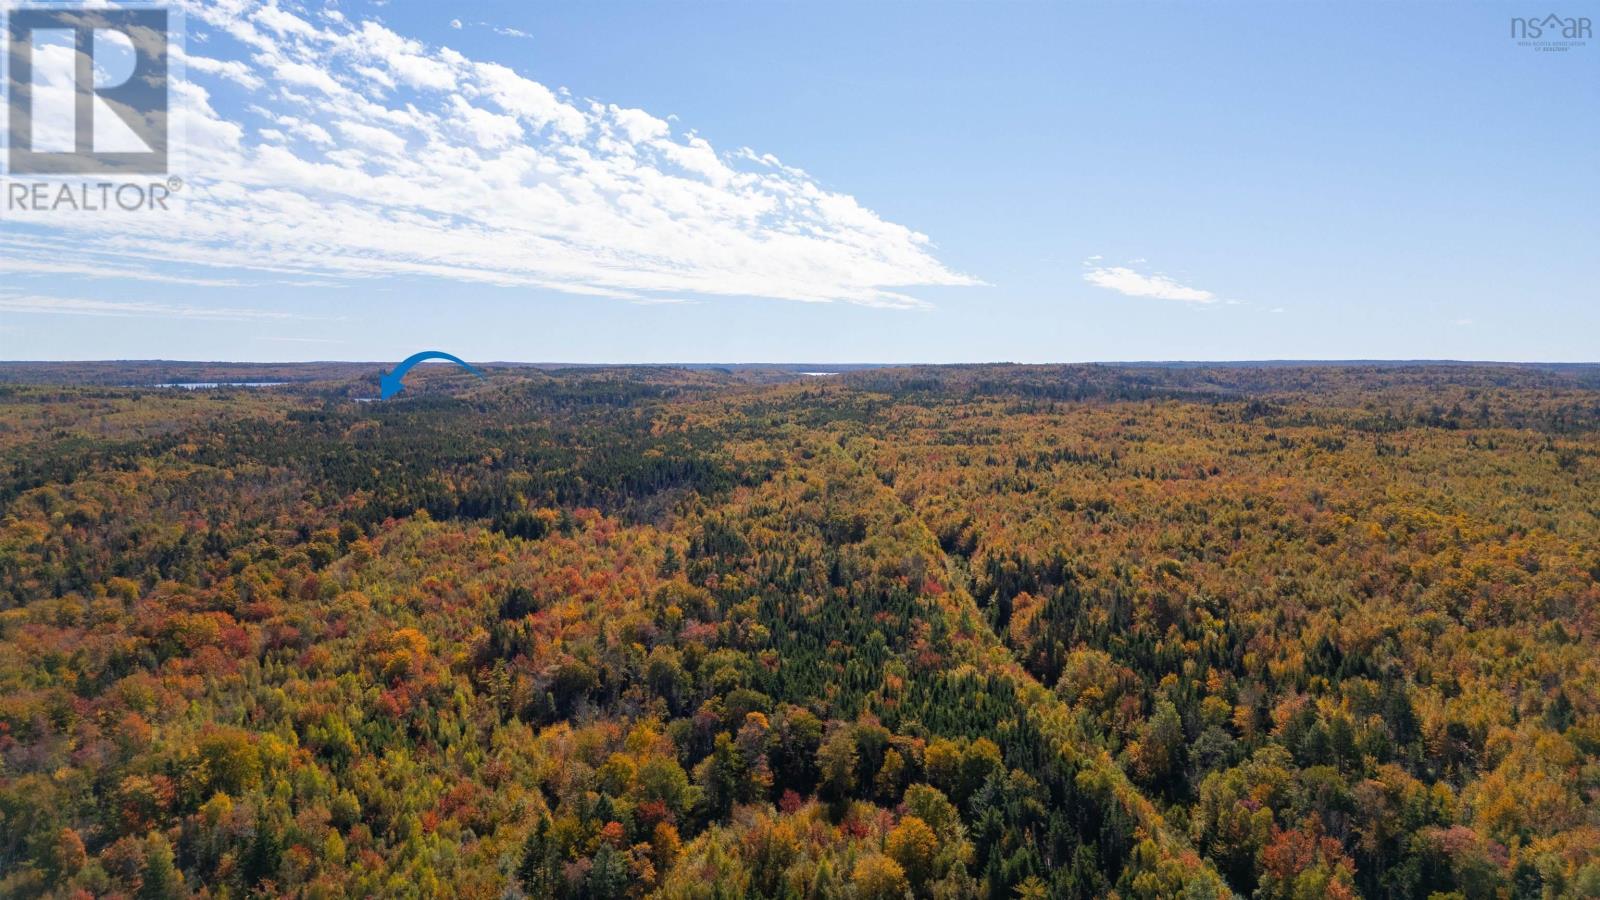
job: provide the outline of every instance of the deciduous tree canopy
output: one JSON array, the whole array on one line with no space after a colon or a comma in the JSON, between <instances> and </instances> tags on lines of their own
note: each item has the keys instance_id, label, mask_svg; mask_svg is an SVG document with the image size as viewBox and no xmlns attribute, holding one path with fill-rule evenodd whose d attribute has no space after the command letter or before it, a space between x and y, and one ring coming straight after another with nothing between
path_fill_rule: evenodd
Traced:
<instances>
[{"instance_id":1,"label":"deciduous tree canopy","mask_svg":"<svg viewBox=\"0 0 1600 900\"><path fill-rule=\"evenodd\" d=\"M286 388L188 393L118 386L107 371L33 367L22 384L0 367L0 895L627 897L1575 897L1600 895L1600 382L1594 369L973 367L867 370L828 380L648 369L492 372L488 383L419 371L401 401L357 405L349 371L316 368Z\"/></svg>"}]
</instances>

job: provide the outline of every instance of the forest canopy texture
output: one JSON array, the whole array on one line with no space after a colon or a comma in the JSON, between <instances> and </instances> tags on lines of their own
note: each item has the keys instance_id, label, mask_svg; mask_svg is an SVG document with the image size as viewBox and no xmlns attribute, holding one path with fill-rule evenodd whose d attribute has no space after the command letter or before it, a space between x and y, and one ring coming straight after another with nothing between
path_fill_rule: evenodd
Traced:
<instances>
[{"instance_id":1,"label":"forest canopy texture","mask_svg":"<svg viewBox=\"0 0 1600 900\"><path fill-rule=\"evenodd\" d=\"M818 378L772 369L488 369L486 380L422 366L397 400L374 404L377 366L0 365L0 897L1065 898L1528 898L1600 897L1600 370L1579 366L965 367L866 369ZM182 380L290 381L284 386L186 391L148 385Z\"/></svg>"}]
</instances>

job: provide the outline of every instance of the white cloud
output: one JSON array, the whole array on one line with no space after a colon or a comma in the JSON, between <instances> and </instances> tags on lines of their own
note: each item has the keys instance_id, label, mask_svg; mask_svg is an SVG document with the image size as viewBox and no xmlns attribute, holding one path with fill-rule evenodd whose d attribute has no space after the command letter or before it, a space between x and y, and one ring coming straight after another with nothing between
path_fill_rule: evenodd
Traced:
<instances>
[{"instance_id":1,"label":"white cloud","mask_svg":"<svg viewBox=\"0 0 1600 900\"><path fill-rule=\"evenodd\" d=\"M475 27L488 27L495 33L502 36L523 39L532 39L533 35L526 31L514 27L493 25L483 21L476 21L472 23ZM451 19L450 26L453 30L463 30L466 24L460 18Z\"/></svg>"},{"instance_id":2,"label":"white cloud","mask_svg":"<svg viewBox=\"0 0 1600 900\"><path fill-rule=\"evenodd\" d=\"M186 118L184 214L143 218L136 229L112 216L36 219L42 227L14 233L34 264L77 264L83 246L94 246L103 269L156 279L232 280L266 272L280 278L353 280L412 276L634 299L715 295L918 308L917 287L977 284L938 261L929 237L883 218L849 195L830 190L803 171L744 148L730 154L644 110L578 100L502 66L409 39L379 24L321 16L313 22L260 0L184 0L192 31L208 31L207 61L190 67L191 82L176 91ZM226 81L230 98L244 88L248 98L219 110L206 86Z\"/></svg>"},{"instance_id":3,"label":"white cloud","mask_svg":"<svg viewBox=\"0 0 1600 900\"><path fill-rule=\"evenodd\" d=\"M347 138L347 146L364 148L368 152L374 152L381 155L399 156L405 153L408 144L405 138L387 129L358 122L339 122L334 126Z\"/></svg>"},{"instance_id":4,"label":"white cloud","mask_svg":"<svg viewBox=\"0 0 1600 900\"><path fill-rule=\"evenodd\" d=\"M52 244L46 241L0 240L0 274L30 276L65 276L98 279L131 280L210 288L226 288L243 286L237 279L182 275L140 267L140 263L152 260L123 260L115 253L108 256L85 250L74 255L70 246Z\"/></svg>"},{"instance_id":5,"label":"white cloud","mask_svg":"<svg viewBox=\"0 0 1600 900\"><path fill-rule=\"evenodd\" d=\"M308 64L284 61L275 66L272 74L285 83L318 88L330 96L337 96L343 93L342 86L324 71Z\"/></svg>"},{"instance_id":6,"label":"white cloud","mask_svg":"<svg viewBox=\"0 0 1600 900\"><path fill-rule=\"evenodd\" d=\"M284 10L273 2L261 4L253 15L254 20L283 35L315 39L317 31L313 25Z\"/></svg>"},{"instance_id":7,"label":"white cloud","mask_svg":"<svg viewBox=\"0 0 1600 900\"><path fill-rule=\"evenodd\" d=\"M393 90L399 85L388 72L373 66L365 65L352 65L352 71L360 76L366 81L388 90Z\"/></svg>"},{"instance_id":8,"label":"white cloud","mask_svg":"<svg viewBox=\"0 0 1600 900\"><path fill-rule=\"evenodd\" d=\"M640 297L628 301L638 305L648 306L669 305L696 305L701 301L677 297Z\"/></svg>"},{"instance_id":9,"label":"white cloud","mask_svg":"<svg viewBox=\"0 0 1600 900\"><path fill-rule=\"evenodd\" d=\"M657 118L640 109L626 109L611 105L609 108L610 116L622 130L628 141L635 144L657 138L664 138L670 133L670 127L666 121Z\"/></svg>"},{"instance_id":10,"label":"white cloud","mask_svg":"<svg viewBox=\"0 0 1600 900\"><path fill-rule=\"evenodd\" d=\"M553 137L579 142L588 135L590 125L588 117L578 109L562 101L557 95L542 84L522 77L510 68L498 64L478 62L474 68L474 82L479 95L490 99L504 111L526 119L537 129L549 125L559 133Z\"/></svg>"},{"instance_id":11,"label":"white cloud","mask_svg":"<svg viewBox=\"0 0 1600 900\"><path fill-rule=\"evenodd\" d=\"M404 83L417 87L443 91L450 91L456 89L456 78L452 67L444 62L423 56L401 53L388 60L391 69Z\"/></svg>"},{"instance_id":12,"label":"white cloud","mask_svg":"<svg viewBox=\"0 0 1600 900\"><path fill-rule=\"evenodd\" d=\"M503 115L473 106L462 97L452 97L452 105L458 122L481 148L498 149L514 142L524 135L523 127L514 116Z\"/></svg>"},{"instance_id":13,"label":"white cloud","mask_svg":"<svg viewBox=\"0 0 1600 900\"><path fill-rule=\"evenodd\" d=\"M49 296L32 294L18 295L0 294L0 312L16 313L126 318L133 317L146 317L219 321L287 320L308 318L287 313L241 308L215 308L134 301L117 301Z\"/></svg>"},{"instance_id":14,"label":"white cloud","mask_svg":"<svg viewBox=\"0 0 1600 900\"><path fill-rule=\"evenodd\" d=\"M1116 291L1127 296L1151 298L1205 304L1215 303L1219 299L1213 292L1183 285L1161 274L1146 275L1126 267L1105 267L1093 265L1084 275L1084 280L1096 286ZM1091 258L1089 265L1097 258Z\"/></svg>"},{"instance_id":15,"label":"white cloud","mask_svg":"<svg viewBox=\"0 0 1600 900\"><path fill-rule=\"evenodd\" d=\"M175 44L173 48L173 56L180 60L188 72L222 77L232 81L250 90L257 90L263 86L262 79L246 64L237 60L222 61L203 56L182 53L181 44Z\"/></svg>"},{"instance_id":16,"label":"white cloud","mask_svg":"<svg viewBox=\"0 0 1600 900\"><path fill-rule=\"evenodd\" d=\"M315 123L304 120L294 116L282 115L273 115L268 113L266 117L275 122L286 132L323 147L332 148L337 144L331 134L325 129Z\"/></svg>"},{"instance_id":17,"label":"white cloud","mask_svg":"<svg viewBox=\"0 0 1600 900\"><path fill-rule=\"evenodd\" d=\"M657 141L652 145L679 167L699 175L712 184L721 188L735 179L736 173L722 161L708 142L698 137L690 136L685 145L668 140Z\"/></svg>"}]
</instances>

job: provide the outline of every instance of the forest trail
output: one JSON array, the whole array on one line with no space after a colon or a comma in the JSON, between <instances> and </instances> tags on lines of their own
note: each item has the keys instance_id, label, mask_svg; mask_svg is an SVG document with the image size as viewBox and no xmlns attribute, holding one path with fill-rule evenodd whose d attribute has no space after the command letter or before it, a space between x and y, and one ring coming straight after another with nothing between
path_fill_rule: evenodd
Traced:
<instances>
[{"instance_id":1,"label":"forest trail","mask_svg":"<svg viewBox=\"0 0 1600 900\"><path fill-rule=\"evenodd\" d=\"M1185 837L1171 828L1156 807L1138 789L1106 750L1094 748L1079 730L1066 704L1028 672L990 626L965 585L961 567L947 554L923 518L876 475L871 463L872 442L863 440L841 442L837 434L818 442L816 460L837 486L849 494L870 493L869 508L885 512L873 522L888 520L898 525L896 538L937 562L949 589L937 597L968 637L962 662L1014 684L1034 723L1066 761L1085 767L1078 781L1110 799L1137 824L1148 844L1136 852L1156 851L1156 859L1143 861L1145 867L1174 875L1184 873L1189 891L1208 881L1218 897L1233 895L1211 864L1194 850ZM877 537L869 524L867 540Z\"/></svg>"}]
</instances>

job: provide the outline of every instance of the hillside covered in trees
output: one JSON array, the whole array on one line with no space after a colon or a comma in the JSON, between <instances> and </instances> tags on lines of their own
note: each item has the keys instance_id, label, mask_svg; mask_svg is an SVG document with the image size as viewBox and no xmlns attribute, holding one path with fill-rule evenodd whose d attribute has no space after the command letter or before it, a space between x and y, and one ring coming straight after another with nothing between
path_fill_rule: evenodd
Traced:
<instances>
[{"instance_id":1,"label":"hillside covered in trees","mask_svg":"<svg viewBox=\"0 0 1600 900\"><path fill-rule=\"evenodd\" d=\"M377 369L204 366L204 381L292 381L284 386L189 391L138 385L181 378L181 366L0 366L0 897L1065 898L1527 898L1600 896L1600 369L1472 366L869 368L824 378L739 370L490 368L488 380L419 368L398 400L374 404Z\"/></svg>"}]
</instances>

